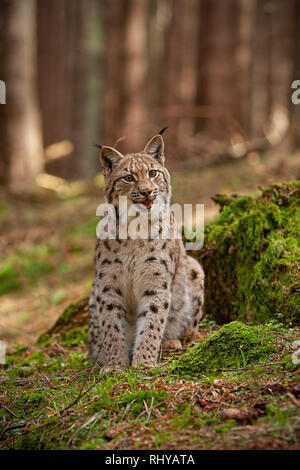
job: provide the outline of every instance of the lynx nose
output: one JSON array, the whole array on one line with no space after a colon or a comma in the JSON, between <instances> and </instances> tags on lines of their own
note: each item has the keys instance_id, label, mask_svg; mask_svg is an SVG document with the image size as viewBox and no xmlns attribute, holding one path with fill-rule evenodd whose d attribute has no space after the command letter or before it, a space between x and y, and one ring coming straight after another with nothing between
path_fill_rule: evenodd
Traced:
<instances>
[{"instance_id":1,"label":"lynx nose","mask_svg":"<svg viewBox=\"0 0 300 470\"><path fill-rule=\"evenodd\" d=\"M140 194L146 197L150 196L152 192L153 191L149 188L142 188L144 189L140 189Z\"/></svg>"}]
</instances>

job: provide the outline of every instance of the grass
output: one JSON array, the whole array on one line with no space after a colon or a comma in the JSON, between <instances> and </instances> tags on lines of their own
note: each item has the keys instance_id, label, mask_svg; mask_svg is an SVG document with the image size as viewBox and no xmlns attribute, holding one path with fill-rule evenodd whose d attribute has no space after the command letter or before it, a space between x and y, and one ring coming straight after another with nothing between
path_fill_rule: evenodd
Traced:
<instances>
[{"instance_id":1,"label":"grass","mask_svg":"<svg viewBox=\"0 0 300 470\"><path fill-rule=\"evenodd\" d=\"M49 345L37 345L28 348L20 347L10 352L7 363L0 375L0 400L2 407L0 413L0 449L181 449L267 448L298 448L300 433L299 395L300 387L299 371L288 365L280 368L251 366L232 371L216 372L210 375L201 374L196 378L178 378L172 371L172 364L181 356L182 352L171 353L164 355L160 364L153 369L131 368L118 373L101 373L99 366L92 364L88 357L85 341L65 342L63 332ZM300 333L297 328L287 330L277 322L275 326L277 346L277 362L292 353L291 342ZM203 340L219 327L205 320L200 330ZM230 416L228 410L234 410L235 419ZM27 367L29 375L22 373ZM277 436L270 441L270 435Z\"/></svg>"}]
</instances>

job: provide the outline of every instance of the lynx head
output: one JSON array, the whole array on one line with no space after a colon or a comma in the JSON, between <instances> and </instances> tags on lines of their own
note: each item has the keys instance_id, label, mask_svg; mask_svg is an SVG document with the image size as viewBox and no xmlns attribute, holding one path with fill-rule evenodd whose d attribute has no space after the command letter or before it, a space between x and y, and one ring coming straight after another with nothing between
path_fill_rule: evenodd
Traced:
<instances>
[{"instance_id":1,"label":"lynx head","mask_svg":"<svg viewBox=\"0 0 300 470\"><path fill-rule=\"evenodd\" d=\"M119 196L127 196L129 203L137 205L139 209L151 211L152 204L168 205L170 201L171 192L169 171L164 167L164 142L161 135L157 134L150 140L141 152L123 155L119 152L111 147L103 146L100 151L100 161L102 166L105 179L105 196L106 202L117 205Z\"/></svg>"}]
</instances>

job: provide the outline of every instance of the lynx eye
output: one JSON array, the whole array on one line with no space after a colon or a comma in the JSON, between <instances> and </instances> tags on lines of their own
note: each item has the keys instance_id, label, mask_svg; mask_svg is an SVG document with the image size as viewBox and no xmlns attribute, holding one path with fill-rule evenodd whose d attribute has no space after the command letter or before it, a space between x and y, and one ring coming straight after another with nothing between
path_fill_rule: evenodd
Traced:
<instances>
[{"instance_id":1,"label":"lynx eye","mask_svg":"<svg viewBox=\"0 0 300 470\"><path fill-rule=\"evenodd\" d=\"M134 179L133 175L129 174L125 176L122 178L122 179L126 182L128 183L134 181Z\"/></svg>"},{"instance_id":2,"label":"lynx eye","mask_svg":"<svg viewBox=\"0 0 300 470\"><path fill-rule=\"evenodd\" d=\"M150 170L149 173L148 172L150 178L155 178L153 177L157 176L157 171L155 170Z\"/></svg>"}]
</instances>

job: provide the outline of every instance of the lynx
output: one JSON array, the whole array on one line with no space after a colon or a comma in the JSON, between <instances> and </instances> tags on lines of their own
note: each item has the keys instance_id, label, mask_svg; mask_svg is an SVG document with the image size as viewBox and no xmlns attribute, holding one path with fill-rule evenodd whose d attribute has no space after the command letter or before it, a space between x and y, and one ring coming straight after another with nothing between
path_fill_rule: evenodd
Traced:
<instances>
[{"instance_id":1,"label":"lynx","mask_svg":"<svg viewBox=\"0 0 300 470\"><path fill-rule=\"evenodd\" d=\"M135 367L141 364L149 367L156 365L161 349L176 349L182 347L181 340L187 337L197 337L198 325L203 316L204 286L204 274L199 262L186 254L182 240L173 236L172 231L169 239L160 238L134 239L97 239L94 258L96 274L89 302L89 349L92 359L108 369L123 368L129 365ZM105 200L117 208L119 196L127 196L128 206L135 205L142 211L146 211L149 217L155 206L169 207L171 194L170 175L164 164L164 142L160 132L152 138L141 152L124 155L113 148L105 146L100 149L99 155L105 179ZM163 221L161 217L157 221L158 233L162 232ZM170 223L175 223L173 218Z\"/></svg>"}]
</instances>

